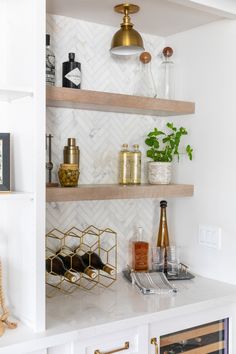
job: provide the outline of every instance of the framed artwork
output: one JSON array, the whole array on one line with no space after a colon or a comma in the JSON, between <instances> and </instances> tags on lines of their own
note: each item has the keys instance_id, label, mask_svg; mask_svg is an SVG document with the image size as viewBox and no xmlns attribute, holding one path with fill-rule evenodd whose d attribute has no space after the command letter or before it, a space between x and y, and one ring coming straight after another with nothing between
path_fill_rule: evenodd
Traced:
<instances>
[{"instance_id":1,"label":"framed artwork","mask_svg":"<svg viewBox=\"0 0 236 354\"><path fill-rule=\"evenodd\" d=\"M0 192L9 191L10 191L10 133L0 133Z\"/></svg>"}]
</instances>

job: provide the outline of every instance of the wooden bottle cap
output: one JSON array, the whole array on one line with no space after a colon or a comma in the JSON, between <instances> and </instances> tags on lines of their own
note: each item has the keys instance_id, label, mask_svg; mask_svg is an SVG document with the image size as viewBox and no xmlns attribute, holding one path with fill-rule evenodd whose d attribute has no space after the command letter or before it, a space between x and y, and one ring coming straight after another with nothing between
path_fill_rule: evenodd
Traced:
<instances>
[{"instance_id":1,"label":"wooden bottle cap","mask_svg":"<svg viewBox=\"0 0 236 354\"><path fill-rule=\"evenodd\" d=\"M152 58L150 53L148 52L145 52L141 53L139 58L142 63L145 64L149 63L150 62Z\"/></svg>"},{"instance_id":2,"label":"wooden bottle cap","mask_svg":"<svg viewBox=\"0 0 236 354\"><path fill-rule=\"evenodd\" d=\"M173 49L170 47L165 47L162 52L164 56L164 57L168 57L168 58L172 56L173 54Z\"/></svg>"}]
</instances>

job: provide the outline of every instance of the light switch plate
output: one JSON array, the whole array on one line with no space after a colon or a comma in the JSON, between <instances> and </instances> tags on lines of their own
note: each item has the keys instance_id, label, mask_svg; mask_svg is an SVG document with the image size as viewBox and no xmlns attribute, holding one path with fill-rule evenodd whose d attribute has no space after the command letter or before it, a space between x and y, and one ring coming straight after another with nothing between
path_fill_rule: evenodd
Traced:
<instances>
[{"instance_id":1,"label":"light switch plate","mask_svg":"<svg viewBox=\"0 0 236 354\"><path fill-rule=\"evenodd\" d=\"M215 226L205 225L199 225L199 237L198 235L199 244L210 248L219 249L217 250L221 249L221 228Z\"/></svg>"}]
</instances>

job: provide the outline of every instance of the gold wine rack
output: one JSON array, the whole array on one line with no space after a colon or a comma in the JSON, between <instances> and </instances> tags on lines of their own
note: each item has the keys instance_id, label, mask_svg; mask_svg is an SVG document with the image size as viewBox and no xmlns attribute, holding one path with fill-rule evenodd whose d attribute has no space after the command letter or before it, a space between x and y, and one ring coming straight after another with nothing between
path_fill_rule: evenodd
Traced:
<instances>
[{"instance_id":1,"label":"gold wine rack","mask_svg":"<svg viewBox=\"0 0 236 354\"><path fill-rule=\"evenodd\" d=\"M72 268L68 269L76 275L76 281L72 282L62 276L57 275L51 270L46 273L47 296L50 297L54 296L58 291L67 294L71 294L78 289L90 290L94 288L95 286L100 285L107 288L113 284L117 277L117 234L109 228L100 229L92 225L83 230L81 230L76 227L73 227L64 232L55 228L46 234L46 254L48 250L56 256L59 255L63 256L63 247L71 250L78 255L82 255L88 252L95 252L101 258L102 262L114 270L114 275L111 275L101 270L97 271L97 276L93 279L84 273L75 272ZM88 266L91 270L95 270L90 263ZM89 257L89 262L91 261Z\"/></svg>"}]
</instances>

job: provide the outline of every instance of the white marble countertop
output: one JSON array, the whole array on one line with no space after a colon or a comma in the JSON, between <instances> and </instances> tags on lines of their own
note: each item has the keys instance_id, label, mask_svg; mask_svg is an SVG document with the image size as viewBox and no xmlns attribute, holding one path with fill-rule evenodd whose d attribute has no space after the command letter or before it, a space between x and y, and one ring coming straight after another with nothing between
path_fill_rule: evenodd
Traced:
<instances>
[{"instance_id":1,"label":"white marble countertop","mask_svg":"<svg viewBox=\"0 0 236 354\"><path fill-rule=\"evenodd\" d=\"M148 295L141 294L137 288L132 286L121 274L114 285L106 289L96 288L87 292L79 290L71 296L60 295L47 301L47 327L49 331L60 323L66 323L71 330L79 329L81 333L85 330L90 328L90 336L91 334L91 327L95 327L103 325L103 332L106 325L108 329L112 322L131 320L133 323L136 318L140 323L157 321L175 315L198 311L213 307L218 303L222 305L222 303L236 302L236 286L201 277L197 277L191 280L179 281L175 281L174 284L178 291L177 293L161 295L154 294Z\"/></svg>"},{"instance_id":2,"label":"white marble countertop","mask_svg":"<svg viewBox=\"0 0 236 354\"><path fill-rule=\"evenodd\" d=\"M174 282L178 292L172 295L143 295L125 279L120 275L117 280L111 287L106 289L97 287L90 291L79 290L72 295L58 295L53 298L47 299L47 331L40 333L34 333L25 327L21 326L16 330L8 332L1 338L0 345L0 354L7 354L20 353L21 346L26 351L27 346L34 346L35 350L48 346L64 344L64 343L82 338L91 337L92 332L94 336L106 333L112 332L113 328L112 324L116 326L116 330L127 328L133 326L150 323L180 315L184 316L185 314L194 313L201 311L206 311L215 307L236 303L236 286L201 277L197 277L191 280L179 281Z\"/></svg>"}]
</instances>

